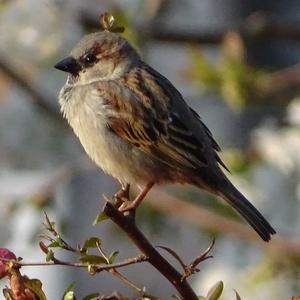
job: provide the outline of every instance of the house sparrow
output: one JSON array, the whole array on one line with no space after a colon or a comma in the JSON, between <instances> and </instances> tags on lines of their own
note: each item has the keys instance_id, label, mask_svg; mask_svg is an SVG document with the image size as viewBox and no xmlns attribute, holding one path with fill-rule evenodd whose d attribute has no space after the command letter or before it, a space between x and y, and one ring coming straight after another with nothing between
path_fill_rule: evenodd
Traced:
<instances>
[{"instance_id":1,"label":"house sparrow","mask_svg":"<svg viewBox=\"0 0 300 300\"><path fill-rule=\"evenodd\" d=\"M123 207L123 211L136 208L154 184L174 183L191 184L223 198L251 225L264 241L269 241L275 231L254 206L236 189L223 172L220 166L227 169L217 153L220 149L209 130L195 111L187 105L179 91L173 86L171 82L144 62L127 40L112 32L104 31L86 35L75 47L69 56L56 64L55 68L69 73L68 78L59 95L61 110L81 142L85 150L92 160L107 173L118 179L124 192L130 182L143 186L141 193L132 201Z\"/></svg>"}]
</instances>

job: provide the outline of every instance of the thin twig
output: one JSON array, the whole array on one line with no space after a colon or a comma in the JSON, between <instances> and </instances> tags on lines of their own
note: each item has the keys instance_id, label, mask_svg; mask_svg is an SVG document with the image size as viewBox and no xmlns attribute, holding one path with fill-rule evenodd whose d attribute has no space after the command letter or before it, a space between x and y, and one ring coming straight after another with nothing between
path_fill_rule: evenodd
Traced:
<instances>
[{"instance_id":1,"label":"thin twig","mask_svg":"<svg viewBox=\"0 0 300 300\"><path fill-rule=\"evenodd\" d=\"M25 262L8 259L2 258L0 256L0 261L12 263L19 266L23 267L30 266L67 266L79 268L87 268L90 264L85 263L69 262L63 261L56 259L54 260L56 261L44 262ZM139 255L139 256L131 258L129 258L121 262L110 264L97 264L93 265L93 270L96 272L100 272L104 270L116 269L119 268L143 262L148 261L148 257L144 255Z\"/></svg>"},{"instance_id":2,"label":"thin twig","mask_svg":"<svg viewBox=\"0 0 300 300\"><path fill-rule=\"evenodd\" d=\"M110 272L112 274L118 278L131 288L135 290L140 293L143 292L143 289L139 288L136 284L121 273L114 268Z\"/></svg>"},{"instance_id":3,"label":"thin twig","mask_svg":"<svg viewBox=\"0 0 300 300\"><path fill-rule=\"evenodd\" d=\"M81 254L80 250L75 248L70 245L64 240L56 229L55 226L55 224L52 224L46 212L44 210L44 215L46 223L42 223L45 227L55 238L49 237L51 236L43 235L42 236L42 237L52 242L54 242L56 241L55 237L56 238L59 239L60 245L61 248L74 253L81 255Z\"/></svg>"},{"instance_id":4,"label":"thin twig","mask_svg":"<svg viewBox=\"0 0 300 300\"><path fill-rule=\"evenodd\" d=\"M182 258L173 250L168 247L162 246L156 246L166 251L176 259L179 263L183 269L184 272L181 280L185 279L196 273L200 271L197 267L200 263L208 259L213 257L213 256L209 254L213 247L215 243L215 239L214 238L210 246L203 252L194 259L189 265L185 264Z\"/></svg>"},{"instance_id":5,"label":"thin twig","mask_svg":"<svg viewBox=\"0 0 300 300\"><path fill-rule=\"evenodd\" d=\"M121 273L115 268L113 268L106 271L110 272L113 275L120 279L122 281L131 288L139 292L140 294L142 291L143 290L136 285L136 284ZM97 243L97 248L100 254L105 258L107 262L109 262L109 258L99 243Z\"/></svg>"},{"instance_id":6,"label":"thin twig","mask_svg":"<svg viewBox=\"0 0 300 300\"><path fill-rule=\"evenodd\" d=\"M135 221L132 217L128 218L115 208L113 204L109 202L106 202L104 209L105 214L115 223L119 226L140 250L140 251L148 257L148 262L156 268L177 290L182 297L187 300L197 300L198 298L186 280L181 281L182 275L166 260L162 257L159 253L150 243L142 233L136 226Z\"/></svg>"}]
</instances>

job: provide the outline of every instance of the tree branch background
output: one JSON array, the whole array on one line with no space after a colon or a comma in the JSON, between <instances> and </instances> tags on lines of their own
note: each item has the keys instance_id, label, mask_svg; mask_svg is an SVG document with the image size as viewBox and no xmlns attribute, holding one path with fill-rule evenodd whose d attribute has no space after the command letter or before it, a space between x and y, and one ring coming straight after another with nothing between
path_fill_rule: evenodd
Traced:
<instances>
[{"instance_id":1,"label":"tree branch background","mask_svg":"<svg viewBox=\"0 0 300 300\"><path fill-rule=\"evenodd\" d=\"M99 205L102 193L112 195L119 185L104 175L86 158L80 145L58 113L57 94L66 77L54 70L51 66L67 53L81 35L98 27L95 21L100 12L113 10L126 30L125 34L137 45L146 60L174 83L188 101L200 114L223 148L222 157L233 172L232 179L266 215L279 232L279 237L266 247L226 206L207 195L189 187L171 186L151 193L137 214L137 221L156 244L168 245L188 260L198 254L199 250L210 243L212 236L217 236L214 259L201 266L201 272L192 278L192 284L196 291L202 292L219 280L225 281L225 297L232 300L232 289L237 288L243 299L285 299L299 293L299 247L297 238L300 227L299 183L300 157L299 112L298 89L299 85L300 7L296 0L282 6L268 1L207 1L85 1L61 1L13 0L0 3L0 194L1 198L0 241L28 260L44 259L36 247L36 237L42 220L40 207L48 210L75 245L89 235L98 235L113 249L119 249L121 258L132 257L133 247L108 223L95 228L90 226ZM58 299L67 284L76 281L80 295L92 290L108 293L116 289L128 294L128 288L104 273L91 279L86 272L61 269L44 272L28 269L29 274L42 279L49 299ZM141 285L145 284L154 295L167 298L174 292L171 286L155 273L140 265L128 268L127 274Z\"/></svg>"}]
</instances>

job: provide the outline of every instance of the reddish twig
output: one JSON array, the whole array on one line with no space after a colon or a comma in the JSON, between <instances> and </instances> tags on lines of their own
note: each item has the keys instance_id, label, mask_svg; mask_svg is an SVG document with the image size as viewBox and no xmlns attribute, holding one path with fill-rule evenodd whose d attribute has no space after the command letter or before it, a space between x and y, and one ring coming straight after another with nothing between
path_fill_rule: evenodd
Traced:
<instances>
[{"instance_id":1,"label":"reddish twig","mask_svg":"<svg viewBox=\"0 0 300 300\"><path fill-rule=\"evenodd\" d=\"M60 260L56 258L52 261L46 262L25 262L21 261L2 258L0 256L0 261L9 262L17 266L23 267L24 266L66 266L80 268L86 268L90 266L90 264L84 263L72 262L68 262ZM144 255L138 255L138 256L131 258L129 258L121 262L110 264L98 264L92 265L93 267L93 271L97 272L98 273L105 270L115 269L135 264L143 262L148 261L148 257Z\"/></svg>"},{"instance_id":2,"label":"reddish twig","mask_svg":"<svg viewBox=\"0 0 300 300\"><path fill-rule=\"evenodd\" d=\"M208 255L212 249L215 243L215 239L214 238L210 246L203 252L192 261L189 265L185 264L180 256L173 250L167 247L163 246L156 246L166 251L174 257L179 263L183 269L184 272L182 276L181 280L183 280L200 271L197 267L200 263L208 259L213 257L214 256Z\"/></svg>"}]
</instances>

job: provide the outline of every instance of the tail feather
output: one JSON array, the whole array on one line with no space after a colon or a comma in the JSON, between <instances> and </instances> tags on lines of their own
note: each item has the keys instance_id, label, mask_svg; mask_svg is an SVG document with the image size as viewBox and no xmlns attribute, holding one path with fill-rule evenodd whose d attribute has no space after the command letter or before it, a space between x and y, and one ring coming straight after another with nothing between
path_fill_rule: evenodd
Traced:
<instances>
[{"instance_id":1,"label":"tail feather","mask_svg":"<svg viewBox=\"0 0 300 300\"><path fill-rule=\"evenodd\" d=\"M223 199L227 201L239 214L245 218L245 219L253 228L260 236L264 241L269 241L272 235L276 233L276 232L266 219L262 215L234 186L227 178L226 185L219 190Z\"/></svg>"}]
</instances>

